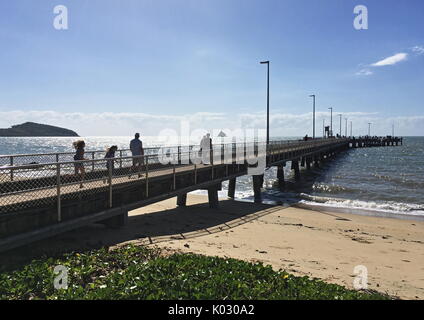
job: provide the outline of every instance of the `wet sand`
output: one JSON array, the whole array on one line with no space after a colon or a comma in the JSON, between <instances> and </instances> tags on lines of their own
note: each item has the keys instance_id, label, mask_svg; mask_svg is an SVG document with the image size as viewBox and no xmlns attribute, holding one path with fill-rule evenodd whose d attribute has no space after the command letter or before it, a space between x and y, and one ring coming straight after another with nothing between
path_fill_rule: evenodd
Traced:
<instances>
[{"instance_id":1,"label":"wet sand","mask_svg":"<svg viewBox=\"0 0 424 320\"><path fill-rule=\"evenodd\" d=\"M362 265L367 268L369 288L405 299L424 299L424 222L372 217L342 213L331 213L292 207L272 206L220 199L220 210L208 209L207 197L189 194L187 208L177 208L175 198L160 202L131 212L127 226L117 229L112 229L99 225L87 226L6 254L0 257L0 263L6 261L19 261L25 255L53 254L57 252L63 252L109 246L113 247L127 243L143 244L165 248L171 251L191 252L206 255L235 258L253 262L259 261L272 266L275 270L284 269L296 275L313 277L353 288L354 272L355 266Z\"/></svg>"}]
</instances>

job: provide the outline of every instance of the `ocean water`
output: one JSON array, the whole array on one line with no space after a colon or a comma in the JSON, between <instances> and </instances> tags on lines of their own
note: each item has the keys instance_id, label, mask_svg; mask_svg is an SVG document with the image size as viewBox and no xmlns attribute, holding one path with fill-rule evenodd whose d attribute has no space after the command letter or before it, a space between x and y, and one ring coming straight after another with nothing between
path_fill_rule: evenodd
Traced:
<instances>
[{"instance_id":1,"label":"ocean water","mask_svg":"<svg viewBox=\"0 0 424 320\"><path fill-rule=\"evenodd\" d=\"M349 210L353 213L364 213L378 216L409 217L424 218L424 137L405 137L403 146L375 148L365 148L353 149L338 156L336 160L330 161L320 168L314 168L310 171L302 170L300 183L295 183L289 161L285 169L286 187L283 193L277 189L276 168L271 168L265 172L265 178L263 198L268 202L287 204L298 204L311 207ZM76 138L0 138L0 155L59 152L73 152L72 143ZM103 150L108 146L115 144L122 148L127 148L131 137L84 137L87 146L85 150ZM236 197L241 200L248 201L253 200L252 177L245 176L238 178L236 188ZM153 137L143 139L145 147L160 145L160 142ZM224 182L222 196L226 193L228 183Z\"/></svg>"}]
</instances>

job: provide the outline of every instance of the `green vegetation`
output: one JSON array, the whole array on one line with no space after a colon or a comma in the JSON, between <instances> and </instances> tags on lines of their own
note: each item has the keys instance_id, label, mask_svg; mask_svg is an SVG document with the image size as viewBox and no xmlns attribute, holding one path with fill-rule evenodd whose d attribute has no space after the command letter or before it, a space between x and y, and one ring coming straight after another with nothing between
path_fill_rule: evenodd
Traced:
<instances>
[{"instance_id":1,"label":"green vegetation","mask_svg":"<svg viewBox=\"0 0 424 320\"><path fill-rule=\"evenodd\" d=\"M32 262L13 271L0 273L0 299L228 299L232 300L249 299L388 299L389 297L373 292L364 293L345 289L341 286L325 283L319 280L293 276L283 271L277 272L270 267L232 259L226 259L189 254L175 254L165 257L159 249L152 249L144 247L127 246L111 251L104 249L83 253L74 253L55 258L43 258ZM68 289L54 289L54 268L57 264L69 267Z\"/></svg>"}]
</instances>

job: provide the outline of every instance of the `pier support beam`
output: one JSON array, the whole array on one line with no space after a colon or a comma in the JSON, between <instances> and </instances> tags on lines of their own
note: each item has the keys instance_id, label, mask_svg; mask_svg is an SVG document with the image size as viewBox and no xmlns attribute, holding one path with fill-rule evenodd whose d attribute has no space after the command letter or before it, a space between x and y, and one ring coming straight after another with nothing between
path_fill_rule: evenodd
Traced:
<instances>
[{"instance_id":1,"label":"pier support beam","mask_svg":"<svg viewBox=\"0 0 424 320\"><path fill-rule=\"evenodd\" d=\"M217 209L219 208L218 191L219 190L221 190L221 186L219 183L218 185L212 186L208 188L208 195L209 203L209 207L213 209Z\"/></svg>"},{"instance_id":2,"label":"pier support beam","mask_svg":"<svg viewBox=\"0 0 424 320\"><path fill-rule=\"evenodd\" d=\"M295 178L296 181L299 181L300 179L300 175L299 160L293 160L292 163L292 170L294 170Z\"/></svg>"},{"instance_id":3,"label":"pier support beam","mask_svg":"<svg viewBox=\"0 0 424 320\"><path fill-rule=\"evenodd\" d=\"M285 186L284 168L282 165L279 165L277 171L277 176L279 188L282 192L284 190Z\"/></svg>"},{"instance_id":4,"label":"pier support beam","mask_svg":"<svg viewBox=\"0 0 424 320\"><path fill-rule=\"evenodd\" d=\"M311 165L312 159L308 157L306 160L306 166L307 170L310 170L311 169Z\"/></svg>"},{"instance_id":5,"label":"pier support beam","mask_svg":"<svg viewBox=\"0 0 424 320\"><path fill-rule=\"evenodd\" d=\"M183 195L178 195L177 198L177 206L181 207L185 207L186 206L187 194L181 194Z\"/></svg>"},{"instance_id":6,"label":"pier support beam","mask_svg":"<svg viewBox=\"0 0 424 320\"><path fill-rule=\"evenodd\" d=\"M261 203L262 199L261 194L261 189L263 186L264 179L264 175L256 175L258 176L253 176L253 181L254 199L255 203Z\"/></svg>"},{"instance_id":7,"label":"pier support beam","mask_svg":"<svg viewBox=\"0 0 424 320\"><path fill-rule=\"evenodd\" d=\"M314 156L314 166L315 168L319 168L319 163L320 161L319 156Z\"/></svg>"},{"instance_id":8,"label":"pier support beam","mask_svg":"<svg viewBox=\"0 0 424 320\"><path fill-rule=\"evenodd\" d=\"M236 182L236 178L229 180L228 195L228 197L234 199L235 197Z\"/></svg>"},{"instance_id":9,"label":"pier support beam","mask_svg":"<svg viewBox=\"0 0 424 320\"><path fill-rule=\"evenodd\" d=\"M99 222L99 223L104 225L110 228L117 228L124 227L128 222L128 211L124 210L123 210L121 214L118 215Z\"/></svg>"}]
</instances>

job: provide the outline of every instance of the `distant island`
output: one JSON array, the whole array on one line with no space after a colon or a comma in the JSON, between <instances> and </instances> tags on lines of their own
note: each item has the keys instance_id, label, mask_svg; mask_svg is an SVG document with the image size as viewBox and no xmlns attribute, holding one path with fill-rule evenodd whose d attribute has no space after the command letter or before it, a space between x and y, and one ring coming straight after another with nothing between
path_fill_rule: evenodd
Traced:
<instances>
[{"instance_id":1,"label":"distant island","mask_svg":"<svg viewBox=\"0 0 424 320\"><path fill-rule=\"evenodd\" d=\"M5 129L0 129L0 137L78 137L79 135L75 132L71 130L54 126L29 122L21 124L12 126L11 128Z\"/></svg>"}]
</instances>

